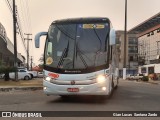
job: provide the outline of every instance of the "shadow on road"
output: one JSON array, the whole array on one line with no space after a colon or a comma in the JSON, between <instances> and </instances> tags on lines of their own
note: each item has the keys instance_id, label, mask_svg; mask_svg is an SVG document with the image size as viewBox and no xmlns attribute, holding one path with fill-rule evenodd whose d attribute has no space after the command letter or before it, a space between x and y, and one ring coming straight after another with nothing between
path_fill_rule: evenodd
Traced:
<instances>
[{"instance_id":1,"label":"shadow on road","mask_svg":"<svg viewBox=\"0 0 160 120\"><path fill-rule=\"evenodd\" d=\"M102 104L107 102L107 99L96 96L60 96L62 97L57 97L59 98L52 100L54 101L49 101L49 103L83 103L92 104L99 103L97 104Z\"/></svg>"},{"instance_id":2,"label":"shadow on road","mask_svg":"<svg viewBox=\"0 0 160 120\"><path fill-rule=\"evenodd\" d=\"M77 103L82 103L93 104L97 103L95 104L104 104L109 103L107 102L111 99L113 99L114 95L112 95L116 93L116 91L115 89L111 95L106 97L104 96L93 96L95 95L91 96L87 95L81 96L75 96L77 95L73 96L61 96L56 99L53 100L48 102L49 104L52 103L74 103L72 104Z\"/></svg>"}]
</instances>

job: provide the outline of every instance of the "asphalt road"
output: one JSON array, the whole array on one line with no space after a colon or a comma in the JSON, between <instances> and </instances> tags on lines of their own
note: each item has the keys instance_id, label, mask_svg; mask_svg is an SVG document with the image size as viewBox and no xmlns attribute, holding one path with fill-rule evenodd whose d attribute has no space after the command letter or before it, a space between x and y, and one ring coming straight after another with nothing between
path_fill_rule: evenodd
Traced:
<instances>
[{"instance_id":1,"label":"asphalt road","mask_svg":"<svg viewBox=\"0 0 160 120\"><path fill-rule=\"evenodd\" d=\"M110 98L106 100L102 100L97 98L91 97L76 97L65 100L58 96L47 96L42 93L44 92L40 90L34 91L21 91L1 92L0 95L0 111L160 111L160 85L151 84L147 83L132 82L128 81L125 81L121 80L118 89L114 91L113 96ZM120 118L110 118L110 119L124 120L128 118L122 118L124 119ZM144 118L140 117L141 118L135 118L137 119L141 120L142 119L148 119ZM91 119L99 119L94 117L92 118L88 118L88 120ZM70 120L74 118L66 118ZM60 119L64 119L62 118L57 118ZM106 119L104 118L99 118L102 119ZM130 118L130 119L134 119L134 118ZM157 119L153 118L153 120ZM159 119L158 117L157 120Z\"/></svg>"}]
</instances>

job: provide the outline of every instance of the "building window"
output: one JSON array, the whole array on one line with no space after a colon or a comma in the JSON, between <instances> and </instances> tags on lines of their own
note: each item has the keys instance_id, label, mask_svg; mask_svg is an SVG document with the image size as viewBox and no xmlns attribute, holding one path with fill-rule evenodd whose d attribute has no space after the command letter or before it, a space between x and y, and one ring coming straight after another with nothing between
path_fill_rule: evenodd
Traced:
<instances>
[{"instance_id":1,"label":"building window","mask_svg":"<svg viewBox=\"0 0 160 120\"><path fill-rule=\"evenodd\" d=\"M147 33L147 37L151 36L150 35L150 33Z\"/></svg>"},{"instance_id":2,"label":"building window","mask_svg":"<svg viewBox=\"0 0 160 120\"><path fill-rule=\"evenodd\" d=\"M131 47L131 45L128 49L128 52L131 53L137 53L138 51L137 52L137 47L133 47L135 46Z\"/></svg>"},{"instance_id":3,"label":"building window","mask_svg":"<svg viewBox=\"0 0 160 120\"><path fill-rule=\"evenodd\" d=\"M133 61L133 56L129 56L129 61Z\"/></svg>"},{"instance_id":4,"label":"building window","mask_svg":"<svg viewBox=\"0 0 160 120\"><path fill-rule=\"evenodd\" d=\"M152 30L151 35L154 35L154 31L153 32Z\"/></svg>"},{"instance_id":5,"label":"building window","mask_svg":"<svg viewBox=\"0 0 160 120\"><path fill-rule=\"evenodd\" d=\"M141 69L141 73L146 73L146 67L142 67Z\"/></svg>"},{"instance_id":6,"label":"building window","mask_svg":"<svg viewBox=\"0 0 160 120\"><path fill-rule=\"evenodd\" d=\"M149 74L153 74L154 72L154 67L148 67L148 72Z\"/></svg>"}]
</instances>

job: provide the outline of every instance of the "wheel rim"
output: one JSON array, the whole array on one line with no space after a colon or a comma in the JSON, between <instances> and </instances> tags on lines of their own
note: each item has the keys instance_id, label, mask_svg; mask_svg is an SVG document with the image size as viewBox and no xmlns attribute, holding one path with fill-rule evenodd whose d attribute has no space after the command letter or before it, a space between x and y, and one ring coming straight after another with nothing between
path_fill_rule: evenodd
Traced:
<instances>
[{"instance_id":1,"label":"wheel rim","mask_svg":"<svg viewBox=\"0 0 160 120\"><path fill-rule=\"evenodd\" d=\"M26 75L24 79L26 80L29 80L29 77L27 76Z\"/></svg>"}]
</instances>

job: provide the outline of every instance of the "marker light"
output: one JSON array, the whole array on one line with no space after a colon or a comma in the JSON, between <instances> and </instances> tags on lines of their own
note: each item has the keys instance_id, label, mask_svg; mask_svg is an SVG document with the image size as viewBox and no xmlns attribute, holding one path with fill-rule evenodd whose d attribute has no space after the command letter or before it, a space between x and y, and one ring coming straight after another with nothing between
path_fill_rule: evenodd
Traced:
<instances>
[{"instance_id":1,"label":"marker light","mask_svg":"<svg viewBox=\"0 0 160 120\"><path fill-rule=\"evenodd\" d=\"M106 79L104 75L99 75L96 80L97 80L98 83L101 83L105 82Z\"/></svg>"},{"instance_id":2,"label":"marker light","mask_svg":"<svg viewBox=\"0 0 160 120\"><path fill-rule=\"evenodd\" d=\"M50 82L51 78L50 77L46 77L45 80Z\"/></svg>"}]
</instances>

